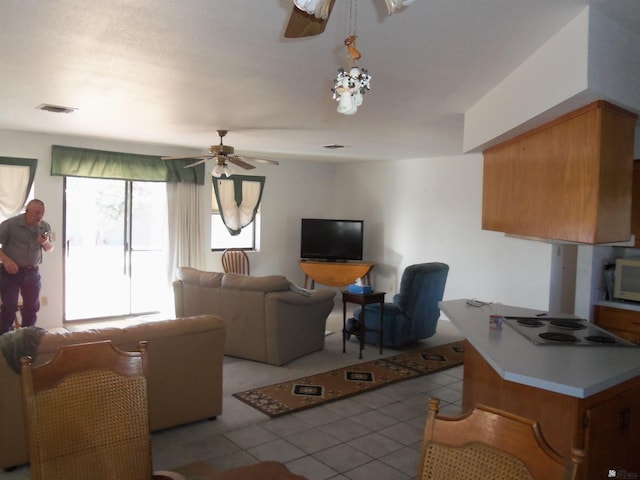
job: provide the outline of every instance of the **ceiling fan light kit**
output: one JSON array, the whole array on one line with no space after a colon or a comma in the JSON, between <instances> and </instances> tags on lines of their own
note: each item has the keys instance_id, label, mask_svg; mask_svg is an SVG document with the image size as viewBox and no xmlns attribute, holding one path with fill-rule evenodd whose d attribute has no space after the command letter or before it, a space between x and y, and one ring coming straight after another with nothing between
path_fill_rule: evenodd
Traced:
<instances>
[{"instance_id":1,"label":"ceiling fan light kit","mask_svg":"<svg viewBox=\"0 0 640 480\"><path fill-rule=\"evenodd\" d=\"M294 0L295 6L301 10L309 14L313 15L317 18L322 20L326 20L328 18L331 1L329 0Z\"/></svg>"},{"instance_id":2,"label":"ceiling fan light kit","mask_svg":"<svg viewBox=\"0 0 640 480\"><path fill-rule=\"evenodd\" d=\"M222 163L218 162L214 167L211 173L212 177L220 178L223 174L227 177L229 177L234 173L232 169L226 163Z\"/></svg>"},{"instance_id":3,"label":"ceiling fan light kit","mask_svg":"<svg viewBox=\"0 0 640 480\"><path fill-rule=\"evenodd\" d=\"M173 160L196 159L196 161L184 166L184 169L205 163L209 159L215 159L216 163L210 175L218 178L224 175L229 178L234 172L228 163L232 163L244 169L250 170L256 167L247 161L251 161L275 165L279 165L279 162L275 160L247 157L241 157L235 154L235 150L233 146L223 145L223 138L229 132L226 130L217 130L220 140L219 145L211 145L208 149L208 154L204 155L162 157L162 160Z\"/></svg>"},{"instance_id":4,"label":"ceiling fan light kit","mask_svg":"<svg viewBox=\"0 0 640 480\"><path fill-rule=\"evenodd\" d=\"M363 94L370 89L371 75L364 69L356 66L355 62L361 58L361 53L355 46L356 38L355 30L357 21L357 0L350 0L349 26L350 34L344 41L347 51L347 66L338 70L338 76L334 80L332 91L333 97L338 103L337 112L347 115L354 115L363 102ZM324 32L328 20L336 0L293 0L294 6L284 34L285 38L299 38L313 36ZM384 0L389 16L407 6L413 4L415 0Z\"/></svg>"}]
</instances>

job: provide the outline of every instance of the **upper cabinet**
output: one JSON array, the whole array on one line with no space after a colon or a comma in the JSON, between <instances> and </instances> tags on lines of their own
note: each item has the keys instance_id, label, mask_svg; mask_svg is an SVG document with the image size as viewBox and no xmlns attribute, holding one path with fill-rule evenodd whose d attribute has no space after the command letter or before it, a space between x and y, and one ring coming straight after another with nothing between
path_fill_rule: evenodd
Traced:
<instances>
[{"instance_id":1,"label":"upper cabinet","mask_svg":"<svg viewBox=\"0 0 640 480\"><path fill-rule=\"evenodd\" d=\"M592 244L628 241L631 233L631 217L634 132L637 115L603 101L597 101L519 136L484 151L482 228L518 235Z\"/></svg>"}]
</instances>

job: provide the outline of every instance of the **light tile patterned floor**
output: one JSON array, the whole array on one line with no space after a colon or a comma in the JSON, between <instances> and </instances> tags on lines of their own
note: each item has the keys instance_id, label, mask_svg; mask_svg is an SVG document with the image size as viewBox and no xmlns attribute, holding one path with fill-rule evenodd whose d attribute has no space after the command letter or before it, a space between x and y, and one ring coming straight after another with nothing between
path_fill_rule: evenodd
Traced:
<instances>
[{"instance_id":1,"label":"light tile patterned floor","mask_svg":"<svg viewBox=\"0 0 640 480\"><path fill-rule=\"evenodd\" d=\"M221 470L265 460L275 460L285 463L294 472L313 480L336 479L361 479L402 480L416 478L427 405L430 396L437 396L443 400L443 412L460 414L461 404L463 367L456 367L442 372L406 381L333 403L222 433L209 436L205 433L213 422L202 422L157 433L153 435L154 455L158 470L198 461L206 461Z\"/></svg>"}]
</instances>

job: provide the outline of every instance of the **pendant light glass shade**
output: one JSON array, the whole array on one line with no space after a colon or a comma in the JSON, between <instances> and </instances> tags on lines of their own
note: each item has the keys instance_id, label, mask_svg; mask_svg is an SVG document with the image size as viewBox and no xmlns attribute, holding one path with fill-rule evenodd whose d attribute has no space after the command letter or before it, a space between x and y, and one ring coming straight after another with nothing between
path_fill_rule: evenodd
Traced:
<instances>
[{"instance_id":1,"label":"pendant light glass shade","mask_svg":"<svg viewBox=\"0 0 640 480\"><path fill-rule=\"evenodd\" d=\"M220 164L222 163L216 163L211 173L211 175L217 178L220 178L223 174L227 177L229 177L233 174L233 170L226 163Z\"/></svg>"}]
</instances>

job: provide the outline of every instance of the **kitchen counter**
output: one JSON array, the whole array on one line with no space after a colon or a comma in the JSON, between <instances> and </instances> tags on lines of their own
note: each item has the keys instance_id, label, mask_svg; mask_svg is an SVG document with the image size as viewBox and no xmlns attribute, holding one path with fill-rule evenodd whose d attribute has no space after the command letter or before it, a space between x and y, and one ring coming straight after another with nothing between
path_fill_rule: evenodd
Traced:
<instances>
[{"instance_id":1,"label":"kitchen counter","mask_svg":"<svg viewBox=\"0 0 640 480\"><path fill-rule=\"evenodd\" d=\"M520 384L582 399L589 397L640 375L640 347L609 346L543 345L535 345L507 324L503 324L501 331L489 329L489 315L516 316L534 316L542 311L499 304L492 304L476 307L468 305L466 299L440 302L440 308L466 339L502 379Z\"/></svg>"}]
</instances>

